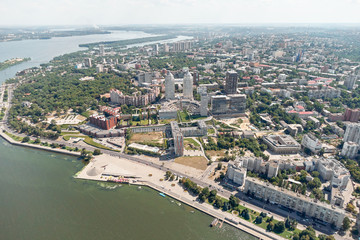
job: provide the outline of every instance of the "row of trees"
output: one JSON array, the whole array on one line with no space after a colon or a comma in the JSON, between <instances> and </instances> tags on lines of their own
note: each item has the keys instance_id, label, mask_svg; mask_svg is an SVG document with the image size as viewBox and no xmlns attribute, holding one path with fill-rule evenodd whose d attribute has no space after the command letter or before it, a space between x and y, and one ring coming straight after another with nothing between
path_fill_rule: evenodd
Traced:
<instances>
[{"instance_id":1,"label":"row of trees","mask_svg":"<svg viewBox=\"0 0 360 240\"><path fill-rule=\"evenodd\" d=\"M215 207L223 210L224 211L235 210L239 210L238 208L240 201L238 198L232 195L230 196L229 200L224 199L219 196L217 196L217 192L216 190L212 190L210 191L208 187L202 188L187 178L184 178L179 181L183 186L187 190L194 195L198 196L199 202L203 202L207 201Z\"/></svg>"}]
</instances>

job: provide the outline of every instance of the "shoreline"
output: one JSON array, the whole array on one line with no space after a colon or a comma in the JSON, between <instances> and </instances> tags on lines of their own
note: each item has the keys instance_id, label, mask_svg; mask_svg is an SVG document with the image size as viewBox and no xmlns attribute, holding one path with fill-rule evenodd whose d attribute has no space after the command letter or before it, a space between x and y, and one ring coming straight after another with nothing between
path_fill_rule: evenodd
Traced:
<instances>
[{"instance_id":1,"label":"shoreline","mask_svg":"<svg viewBox=\"0 0 360 240\"><path fill-rule=\"evenodd\" d=\"M180 196L180 194L176 194L161 187L150 181L143 180L141 181L131 182L130 185L144 186L152 189L160 193L162 192L168 196L176 200L208 215L222 220L228 224L258 239L268 240L272 240L285 239L278 235L266 232L266 230L262 229L257 229L256 225L252 226L253 224L244 220L240 218L236 217L236 219L225 217L221 213L217 213L215 208L214 210L208 209L199 203L190 200ZM22 147L26 147L50 152L54 152L60 154L65 154L78 157L81 154L78 152L73 152L63 149L56 149L44 146L20 142L16 141L2 131L0 131L0 135L4 140L13 145ZM77 179L97 181L104 182L108 180L104 179L95 178L87 176L81 176L81 174L87 170L94 161L90 161L88 165L84 166L79 172L75 173L73 177ZM139 163L134 163L128 160L124 160L133 165L143 165ZM239 224L235 224L227 219L232 219ZM107 156L113 158L109 155L103 153L103 156ZM148 166L143 166L144 167L150 167ZM189 195L191 194L185 193Z\"/></svg>"},{"instance_id":2,"label":"shoreline","mask_svg":"<svg viewBox=\"0 0 360 240\"><path fill-rule=\"evenodd\" d=\"M232 213L222 211L221 209L216 209L211 205L204 203L199 203L196 198L183 189L176 180L174 181L165 181L164 179L165 172L156 168L133 162L120 157L114 157L107 155L101 155L96 157L85 167L74 176L74 178L88 180L107 182L118 178L113 176L120 176L129 179L129 184L148 187L160 193L163 193L176 200L208 215L217 218L238 229L258 239L271 240L286 239L276 234L271 232L270 232L250 222L233 215Z\"/></svg>"},{"instance_id":3,"label":"shoreline","mask_svg":"<svg viewBox=\"0 0 360 240\"><path fill-rule=\"evenodd\" d=\"M37 150L42 150L50 152L54 152L56 153L69 155L78 157L80 156L80 152L75 152L69 151L65 149L60 149L43 146L35 144L32 144L20 142L16 141L9 136L0 129L0 136L1 137L7 142L13 145L30 148L39 149Z\"/></svg>"}]
</instances>

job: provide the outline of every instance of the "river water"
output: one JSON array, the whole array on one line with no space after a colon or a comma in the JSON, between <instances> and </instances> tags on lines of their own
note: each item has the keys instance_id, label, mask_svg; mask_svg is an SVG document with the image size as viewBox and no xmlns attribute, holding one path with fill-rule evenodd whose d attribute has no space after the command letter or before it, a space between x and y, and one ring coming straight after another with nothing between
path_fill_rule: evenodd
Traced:
<instances>
[{"instance_id":1,"label":"river water","mask_svg":"<svg viewBox=\"0 0 360 240\"><path fill-rule=\"evenodd\" d=\"M208 227L213 218L205 214L170 199L161 197L157 192L147 188L138 189L134 186L119 185L74 179L73 175L85 165L74 157L10 145L0 138L0 240L23 240L47 240L51 239L98 240L114 239L139 240L147 239L151 240L186 239L193 240L241 239L245 240L254 238L246 233L225 224L221 229ZM13 76L17 71L44 63L58 55L79 50L78 44L82 43L150 36L148 34L136 32L119 33L118 36L123 38L114 38L114 36L100 35L40 40L0 43L0 61L15 57L31 57L33 61L24 63L0 72L0 83L6 79Z\"/></svg>"},{"instance_id":2,"label":"river water","mask_svg":"<svg viewBox=\"0 0 360 240\"><path fill-rule=\"evenodd\" d=\"M5 240L17 239L56 240L70 239L79 240L133 239L137 240L144 239L155 240L180 239L204 239L208 240L225 239L255 239L249 235L230 226L224 224L222 228L210 228L211 217L182 204L179 206L177 201L162 197L155 191L144 187L140 189L134 186L119 185L74 179L73 175L85 165L74 157L14 146L0 139L0 239Z\"/></svg>"},{"instance_id":3,"label":"river water","mask_svg":"<svg viewBox=\"0 0 360 240\"><path fill-rule=\"evenodd\" d=\"M82 36L62 37L40 40L11 41L9 42L0 42L0 62L13 58L19 57L21 58L30 57L32 61L24 62L1 71L0 72L0 84L7 79L14 77L17 72L29 68L38 66L43 63L47 63L55 57L64 54L87 49L85 48L80 48L79 44L98 42L141 38L155 36L147 33L135 31L115 31L110 34L98 34ZM158 41L160 43L177 41L185 39L189 39L189 37L183 36L179 36L175 39L173 39ZM146 43L130 45L132 46L139 46L146 45Z\"/></svg>"}]
</instances>

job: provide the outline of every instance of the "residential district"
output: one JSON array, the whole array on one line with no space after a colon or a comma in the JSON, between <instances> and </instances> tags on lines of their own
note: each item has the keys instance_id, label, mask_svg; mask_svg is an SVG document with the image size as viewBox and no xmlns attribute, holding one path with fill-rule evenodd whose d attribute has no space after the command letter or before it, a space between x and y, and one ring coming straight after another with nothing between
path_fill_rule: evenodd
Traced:
<instances>
[{"instance_id":1,"label":"residential district","mask_svg":"<svg viewBox=\"0 0 360 240\"><path fill-rule=\"evenodd\" d=\"M351 40L356 38L358 33L344 30L337 34L325 29L308 33L301 30L283 33L281 29L247 32L248 28L233 32L211 31L197 32L182 30L187 37L181 41L165 41L155 44L127 47L105 42L89 46L88 50L60 56L46 64L19 72L15 78L8 81L0 87L0 104L3 135L24 143L78 152L90 163L79 176L100 180L135 183L150 178L150 174L130 174L124 163L116 166L116 160L110 165L104 156L121 158L142 163L137 169L157 168L163 171L157 180L160 185L170 181L174 193L178 187L183 198L192 197L194 201L231 216L225 218L232 223L250 227L256 232L269 233L259 238L318 239L347 239L358 238L360 225L360 168L359 164L360 126L359 56L355 54ZM101 167L98 163L107 163Z\"/></svg>"}]
</instances>

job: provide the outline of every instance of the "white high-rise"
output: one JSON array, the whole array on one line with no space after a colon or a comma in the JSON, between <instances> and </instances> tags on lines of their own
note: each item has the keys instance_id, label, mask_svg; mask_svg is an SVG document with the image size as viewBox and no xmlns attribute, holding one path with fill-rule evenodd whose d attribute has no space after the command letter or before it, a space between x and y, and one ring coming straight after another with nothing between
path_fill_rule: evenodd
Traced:
<instances>
[{"instance_id":1,"label":"white high-rise","mask_svg":"<svg viewBox=\"0 0 360 240\"><path fill-rule=\"evenodd\" d=\"M187 99L193 99L193 78L190 72L187 72L184 77L183 82L183 97Z\"/></svg>"},{"instance_id":2,"label":"white high-rise","mask_svg":"<svg viewBox=\"0 0 360 240\"><path fill-rule=\"evenodd\" d=\"M165 99L168 100L175 99L175 81L173 76L171 72L169 70L168 73L165 78Z\"/></svg>"}]
</instances>

